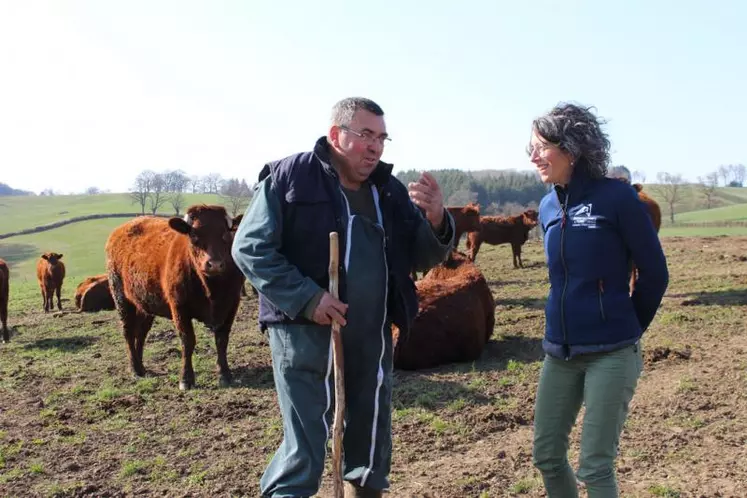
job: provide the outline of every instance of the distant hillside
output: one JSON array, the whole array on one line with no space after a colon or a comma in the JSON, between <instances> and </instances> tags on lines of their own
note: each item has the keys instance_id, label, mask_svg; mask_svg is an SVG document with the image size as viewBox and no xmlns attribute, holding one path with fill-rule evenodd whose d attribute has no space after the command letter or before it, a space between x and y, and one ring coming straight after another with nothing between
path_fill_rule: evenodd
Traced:
<instances>
[{"instance_id":1,"label":"distant hillside","mask_svg":"<svg viewBox=\"0 0 747 498\"><path fill-rule=\"evenodd\" d=\"M35 195L33 192L15 189L4 183L0 183L0 196L26 196Z\"/></svg>"},{"instance_id":2,"label":"distant hillside","mask_svg":"<svg viewBox=\"0 0 747 498\"><path fill-rule=\"evenodd\" d=\"M132 203L129 194L114 194L80 195L34 196L19 196L0 198L0 234L22 230L87 215L113 213L129 213L139 211L139 206ZM219 196L214 194L184 194L185 201L182 214L188 206L197 203L206 203L223 205L227 203ZM158 214L174 214L174 209L167 203L158 210Z\"/></svg>"},{"instance_id":3,"label":"distant hillside","mask_svg":"<svg viewBox=\"0 0 747 498\"><path fill-rule=\"evenodd\" d=\"M741 204L747 204L747 188L733 187L718 187L713 196L711 210L706 209L707 204L706 197L698 185L688 184L681 186L682 190L678 200L675 205L675 222L691 220L687 218L680 219L680 215L690 212L697 211L710 211L716 208L726 207ZM644 191L651 196L661 205L663 214L665 218L666 223L669 219L669 208L664 199L662 192L662 186L655 184L644 184Z\"/></svg>"}]
</instances>

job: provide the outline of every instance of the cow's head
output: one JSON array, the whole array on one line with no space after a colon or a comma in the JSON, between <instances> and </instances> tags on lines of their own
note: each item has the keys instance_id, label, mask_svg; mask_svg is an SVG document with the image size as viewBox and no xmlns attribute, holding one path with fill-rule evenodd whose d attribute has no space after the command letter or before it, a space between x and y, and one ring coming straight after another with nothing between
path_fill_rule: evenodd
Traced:
<instances>
[{"instance_id":1,"label":"cow's head","mask_svg":"<svg viewBox=\"0 0 747 498\"><path fill-rule=\"evenodd\" d=\"M447 209L454 218L458 230L469 231L480 231L480 208L479 204L471 202L469 204L457 207L448 207Z\"/></svg>"},{"instance_id":2,"label":"cow's head","mask_svg":"<svg viewBox=\"0 0 747 498\"><path fill-rule=\"evenodd\" d=\"M235 267L231 254L231 247L235 233L242 216L240 215L235 218L230 217L223 206L196 205L188 208L184 218L173 217L168 220L170 228L189 237L191 258L195 269L208 276L214 276L224 274L228 268Z\"/></svg>"},{"instance_id":3,"label":"cow's head","mask_svg":"<svg viewBox=\"0 0 747 498\"><path fill-rule=\"evenodd\" d=\"M538 213L535 209L530 209L523 212L521 216L522 216L522 220L524 225L529 227L533 227L537 225L538 221Z\"/></svg>"},{"instance_id":4,"label":"cow's head","mask_svg":"<svg viewBox=\"0 0 747 498\"><path fill-rule=\"evenodd\" d=\"M49 252L41 255L41 258L47 261L52 265L55 265L63 256L63 254L59 253Z\"/></svg>"}]
</instances>

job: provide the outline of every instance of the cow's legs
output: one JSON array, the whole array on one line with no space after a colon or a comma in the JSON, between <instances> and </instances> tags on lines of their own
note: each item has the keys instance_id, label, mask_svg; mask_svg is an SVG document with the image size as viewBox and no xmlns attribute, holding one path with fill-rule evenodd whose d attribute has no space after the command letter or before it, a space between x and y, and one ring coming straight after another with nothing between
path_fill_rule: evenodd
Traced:
<instances>
[{"instance_id":1,"label":"cow's legs","mask_svg":"<svg viewBox=\"0 0 747 498\"><path fill-rule=\"evenodd\" d=\"M182 344L182 365L179 386L179 390L187 390L195 386L195 377L192 364L192 357L194 350L196 341L191 318L183 317L176 309L172 308L171 312L174 323L179 333Z\"/></svg>"},{"instance_id":2,"label":"cow's legs","mask_svg":"<svg viewBox=\"0 0 747 498\"><path fill-rule=\"evenodd\" d=\"M134 341L134 349L137 363L142 371L145 372L143 364L143 353L146 337L153 323L154 319L154 315L144 315L138 312L137 317L138 326L136 327Z\"/></svg>"},{"instance_id":3,"label":"cow's legs","mask_svg":"<svg viewBox=\"0 0 747 498\"><path fill-rule=\"evenodd\" d=\"M232 375L227 360L227 348L229 340L230 331L235 318L236 313L238 309L239 301L237 300L236 305L229 313L224 323L213 330L214 334L217 353L217 369L219 376L219 386L226 387L230 386L232 379Z\"/></svg>"},{"instance_id":4,"label":"cow's legs","mask_svg":"<svg viewBox=\"0 0 747 498\"><path fill-rule=\"evenodd\" d=\"M4 291L6 298L0 304L0 319L2 330L3 342L6 343L10 341L9 334L7 323L7 305L8 307L7 299L8 289L6 284Z\"/></svg>"},{"instance_id":5,"label":"cow's legs","mask_svg":"<svg viewBox=\"0 0 747 498\"><path fill-rule=\"evenodd\" d=\"M130 362L131 369L134 375L141 377L146 373L141 360L137 352L137 338L139 334L139 329L143 321L142 315L138 315L137 310L131 302L125 299L115 300L122 324L122 330L127 346L128 357Z\"/></svg>"},{"instance_id":6,"label":"cow's legs","mask_svg":"<svg viewBox=\"0 0 747 498\"><path fill-rule=\"evenodd\" d=\"M482 243L482 238L479 236L477 236L470 240L471 244L469 259L473 262L475 262L476 258Z\"/></svg>"},{"instance_id":7,"label":"cow's legs","mask_svg":"<svg viewBox=\"0 0 747 498\"><path fill-rule=\"evenodd\" d=\"M55 290L58 310L60 311L62 310L61 301L61 290L62 284L60 283L56 288ZM50 308L52 308L52 303L50 303ZM50 302L52 298L50 296Z\"/></svg>"},{"instance_id":8,"label":"cow's legs","mask_svg":"<svg viewBox=\"0 0 747 498\"><path fill-rule=\"evenodd\" d=\"M47 293L44 284L41 284L40 287L41 292L43 301L43 308L45 312L49 312L49 305L47 297Z\"/></svg>"},{"instance_id":9,"label":"cow's legs","mask_svg":"<svg viewBox=\"0 0 747 498\"><path fill-rule=\"evenodd\" d=\"M512 243L513 262L514 268L517 268L522 267L523 269L523 264L521 260L521 245L516 244Z\"/></svg>"}]
</instances>

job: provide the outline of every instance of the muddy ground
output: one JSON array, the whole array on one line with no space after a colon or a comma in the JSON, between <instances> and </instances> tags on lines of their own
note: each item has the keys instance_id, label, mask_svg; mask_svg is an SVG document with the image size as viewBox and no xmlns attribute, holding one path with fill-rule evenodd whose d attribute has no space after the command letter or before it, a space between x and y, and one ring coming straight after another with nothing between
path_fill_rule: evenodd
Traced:
<instances>
[{"instance_id":1,"label":"muddy ground","mask_svg":"<svg viewBox=\"0 0 747 498\"><path fill-rule=\"evenodd\" d=\"M0 496L258 496L258 479L282 437L267 341L256 327L256 301L251 296L244 301L229 346L229 362L236 378L233 387L220 389L214 372L215 346L208 332L199 325L195 365L198 388L185 394L177 391L180 345L171 323L158 318L146 344L145 365L151 375L138 381L128 373L124 343L114 313L43 315L34 289L28 287L11 296L12 343L0 345ZM657 319L644 337L645 368L621 442L618 470L623 496L705 497L747 496L747 238L743 237L663 238L672 280ZM533 405L540 364L544 298L548 287L540 242L532 240L524 248L525 269L513 269L508 246L484 247L477 260L496 296L496 325L493 337L479 361L417 372L395 371L394 447L391 497L453 497L544 496L541 482L531 464ZM579 434L574 430L571 457L576 462ZM326 474L320 496L329 496L329 478Z\"/></svg>"}]
</instances>

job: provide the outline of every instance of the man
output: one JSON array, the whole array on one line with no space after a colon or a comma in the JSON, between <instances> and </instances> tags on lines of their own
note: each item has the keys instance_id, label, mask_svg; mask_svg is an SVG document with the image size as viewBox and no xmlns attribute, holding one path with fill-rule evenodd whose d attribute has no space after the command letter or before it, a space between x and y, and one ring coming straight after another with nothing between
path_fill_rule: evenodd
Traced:
<instances>
[{"instance_id":1,"label":"man","mask_svg":"<svg viewBox=\"0 0 747 498\"><path fill-rule=\"evenodd\" d=\"M409 275L412 270L425 271L444 260L453 247L454 221L444 208L441 190L432 175L423 174L417 183L409 183L409 192L392 174L392 165L380 161L387 135L382 108L365 98L347 98L334 105L329 133L317 141L313 151L297 154L266 165L260 174L254 197L236 233L232 253L237 265L260 294L259 322L262 330L268 332L279 404L283 419L284 439L260 481L262 495L274 497L306 497L314 495L320 486L333 413L334 392L332 368L331 323L336 320L342 327L347 409L343 446L343 470L347 496L378 497L387 487L391 461L392 321L406 333L418 310L415 287ZM328 292L329 232L340 233L339 301Z\"/></svg>"}]
</instances>

